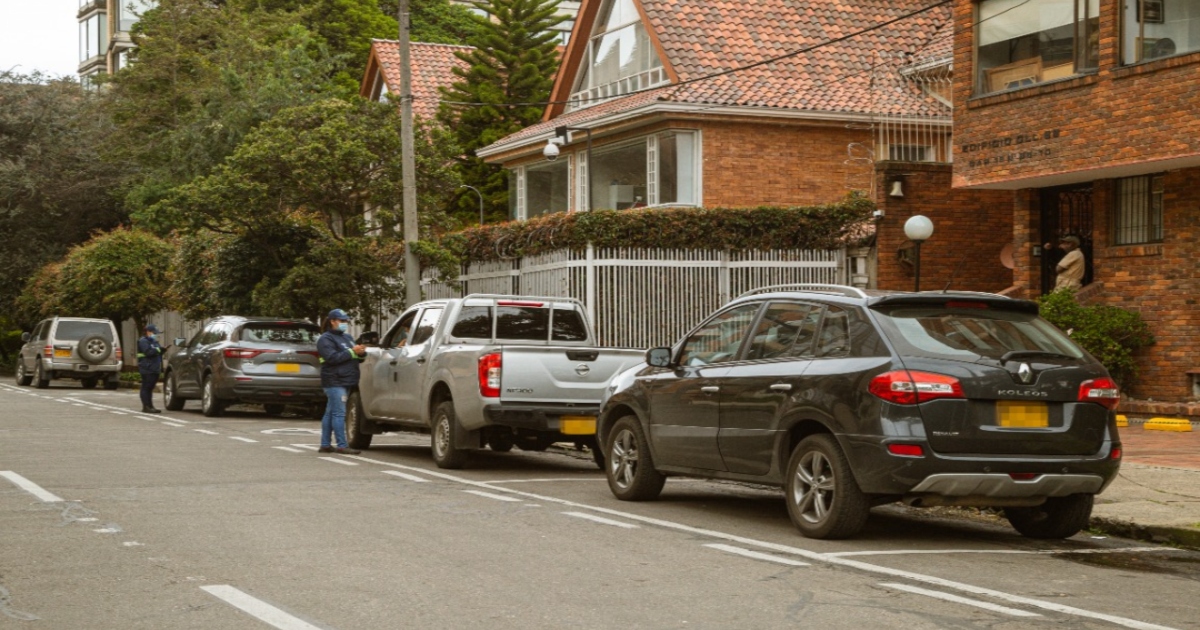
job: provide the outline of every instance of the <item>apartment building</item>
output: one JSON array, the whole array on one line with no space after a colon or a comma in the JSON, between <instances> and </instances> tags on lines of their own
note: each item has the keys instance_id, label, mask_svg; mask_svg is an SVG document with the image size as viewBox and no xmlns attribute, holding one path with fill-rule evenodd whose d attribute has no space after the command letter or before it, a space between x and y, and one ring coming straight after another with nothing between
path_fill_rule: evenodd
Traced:
<instances>
[{"instance_id":1,"label":"apartment building","mask_svg":"<svg viewBox=\"0 0 1200 630\"><path fill-rule=\"evenodd\" d=\"M80 30L79 65L78 73L84 86L93 85L96 75L113 73L127 65L128 51L134 47L129 34L143 12L155 5L155 0L79 0L79 10L77 16Z\"/></svg>"}]
</instances>

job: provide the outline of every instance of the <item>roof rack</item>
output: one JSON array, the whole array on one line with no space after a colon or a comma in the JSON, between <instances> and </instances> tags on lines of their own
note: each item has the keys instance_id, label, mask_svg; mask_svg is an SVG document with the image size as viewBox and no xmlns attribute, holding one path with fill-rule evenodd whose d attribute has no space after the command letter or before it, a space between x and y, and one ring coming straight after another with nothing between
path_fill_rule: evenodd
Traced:
<instances>
[{"instance_id":1,"label":"roof rack","mask_svg":"<svg viewBox=\"0 0 1200 630\"><path fill-rule=\"evenodd\" d=\"M547 296L529 295L497 294L474 293L463 296L461 300L476 299L485 299L508 300L518 301L533 300L538 300L546 302L567 302L576 303L582 305L581 301L575 298L567 296Z\"/></svg>"},{"instance_id":2,"label":"roof rack","mask_svg":"<svg viewBox=\"0 0 1200 630\"><path fill-rule=\"evenodd\" d=\"M757 294L790 290L833 294L856 298L867 298L868 296L863 290L850 286L830 284L798 283L800 284L787 284L773 285L762 287L748 291L738 296L740 298Z\"/></svg>"}]
</instances>

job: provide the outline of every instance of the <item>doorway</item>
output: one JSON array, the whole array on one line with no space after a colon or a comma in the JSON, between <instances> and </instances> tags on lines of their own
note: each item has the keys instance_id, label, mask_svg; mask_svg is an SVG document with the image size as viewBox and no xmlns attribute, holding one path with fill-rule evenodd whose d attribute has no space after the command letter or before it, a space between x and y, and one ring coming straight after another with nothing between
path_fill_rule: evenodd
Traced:
<instances>
[{"instance_id":1,"label":"doorway","mask_svg":"<svg viewBox=\"0 0 1200 630\"><path fill-rule=\"evenodd\" d=\"M1041 293L1046 294L1054 289L1057 273L1056 268L1064 253L1057 248L1059 237L1075 234L1081 241L1080 248L1084 255L1086 264L1083 285L1089 285L1093 279L1093 184L1084 184L1042 189L1040 195L1041 221L1041 243L1051 243L1052 249L1043 251L1041 259Z\"/></svg>"}]
</instances>

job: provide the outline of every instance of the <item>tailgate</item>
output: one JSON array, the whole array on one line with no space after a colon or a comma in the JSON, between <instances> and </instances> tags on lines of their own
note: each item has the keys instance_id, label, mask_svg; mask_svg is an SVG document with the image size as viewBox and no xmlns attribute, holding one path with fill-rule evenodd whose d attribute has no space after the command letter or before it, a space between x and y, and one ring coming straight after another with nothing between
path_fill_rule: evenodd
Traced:
<instances>
[{"instance_id":1,"label":"tailgate","mask_svg":"<svg viewBox=\"0 0 1200 630\"><path fill-rule=\"evenodd\" d=\"M640 350L607 348L538 346L509 346L502 348L501 401L506 404L512 402L549 404L558 403L589 404L598 405L611 378L623 370L644 360L644 352Z\"/></svg>"}]
</instances>

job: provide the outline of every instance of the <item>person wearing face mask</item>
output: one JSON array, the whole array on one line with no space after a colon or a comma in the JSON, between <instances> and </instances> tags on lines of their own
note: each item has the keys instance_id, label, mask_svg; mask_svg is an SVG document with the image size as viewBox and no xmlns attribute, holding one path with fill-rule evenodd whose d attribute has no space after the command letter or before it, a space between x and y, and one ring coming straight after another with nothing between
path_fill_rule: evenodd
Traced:
<instances>
[{"instance_id":1,"label":"person wearing face mask","mask_svg":"<svg viewBox=\"0 0 1200 630\"><path fill-rule=\"evenodd\" d=\"M161 331L151 322L144 328L144 336L138 339L137 346L138 367L142 382L140 392L143 413L161 413L161 411L153 406L153 392L162 371L162 357L166 349L157 342L157 334Z\"/></svg>"},{"instance_id":2,"label":"person wearing face mask","mask_svg":"<svg viewBox=\"0 0 1200 630\"><path fill-rule=\"evenodd\" d=\"M346 402L350 388L356 387L359 380L359 363L366 357L366 346L355 343L348 332L349 316L343 309L334 309L327 314L325 331L318 340L317 348L320 359L322 386L327 396L326 410L322 419L321 440L319 452L324 453L335 452L343 454L357 454L362 452L348 447L345 429ZM336 440L336 448L332 445Z\"/></svg>"}]
</instances>

